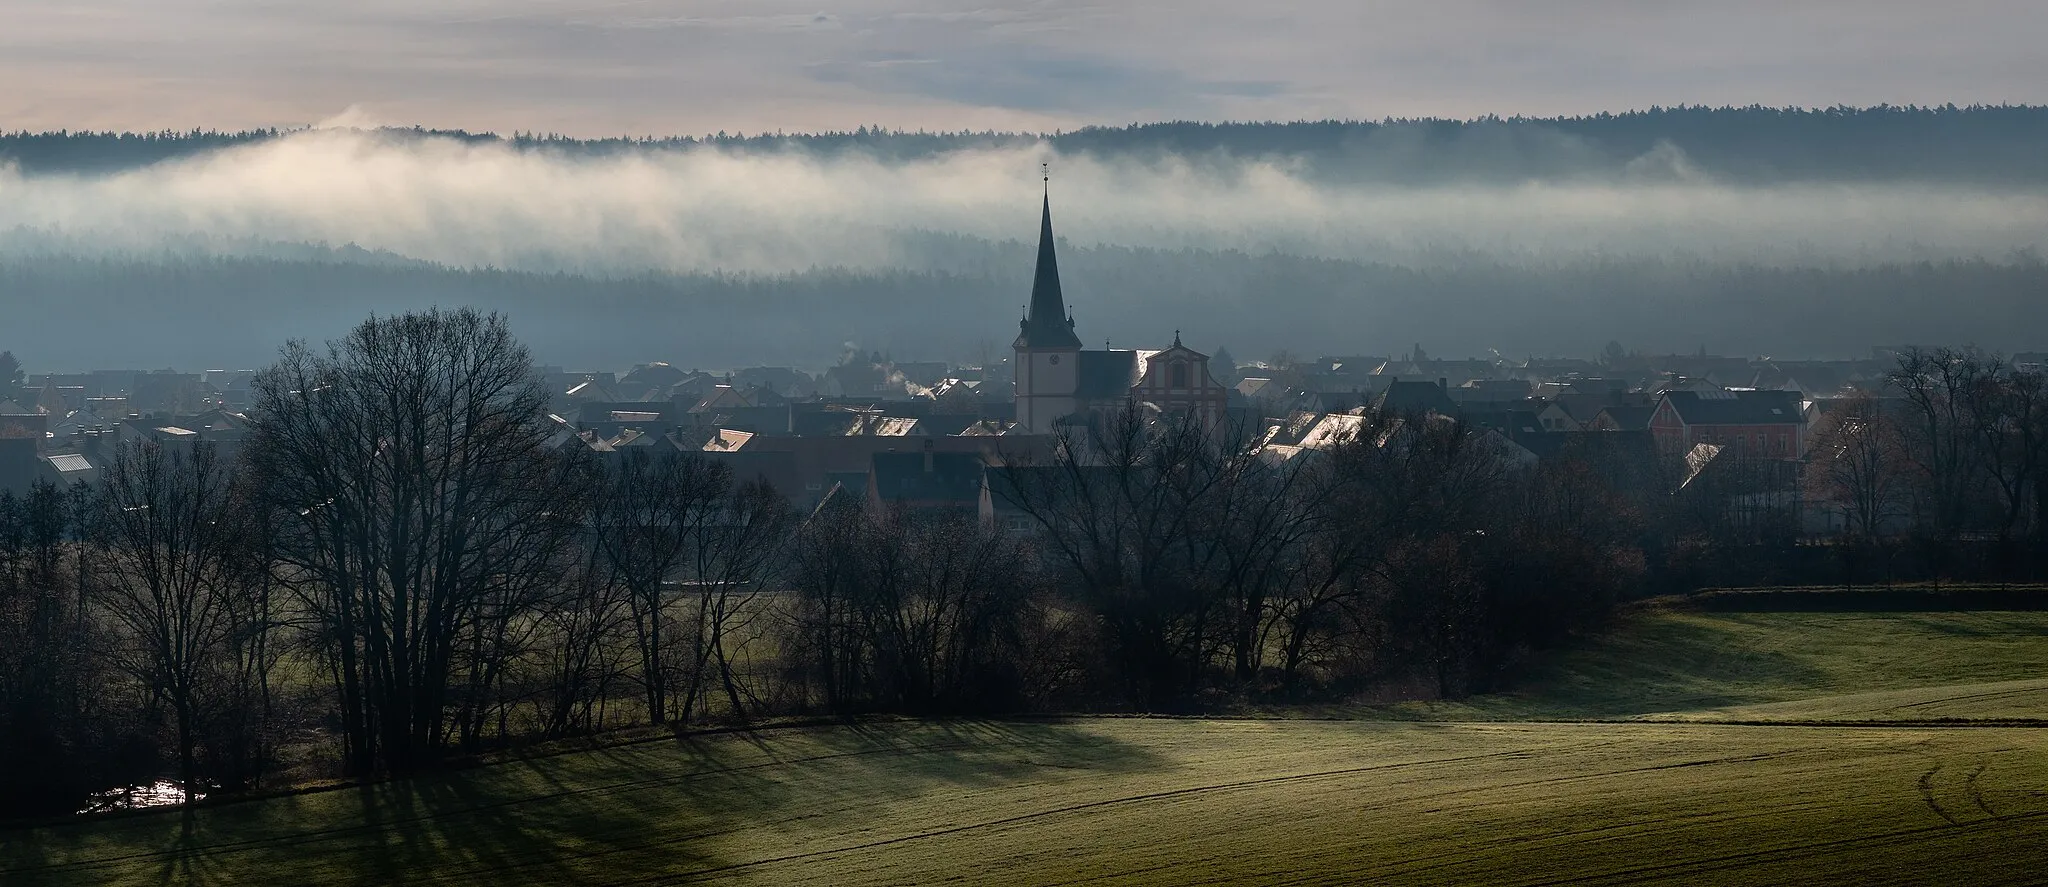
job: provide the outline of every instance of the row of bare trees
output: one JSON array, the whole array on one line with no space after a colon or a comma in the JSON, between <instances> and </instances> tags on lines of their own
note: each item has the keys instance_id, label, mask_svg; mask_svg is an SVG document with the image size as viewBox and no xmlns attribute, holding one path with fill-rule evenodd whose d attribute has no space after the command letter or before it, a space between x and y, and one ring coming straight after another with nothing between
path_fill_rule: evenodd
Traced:
<instances>
[{"instance_id":1,"label":"row of bare trees","mask_svg":"<svg viewBox=\"0 0 2048 887\"><path fill-rule=\"evenodd\" d=\"M968 515L929 515L897 509L878 512L848 498L832 497L804 523L789 546L786 574L793 599L786 657L796 704L840 712L879 710L917 713L1025 710L1053 696L1074 680L1072 654L1043 577L1025 543Z\"/></svg>"},{"instance_id":2,"label":"row of bare trees","mask_svg":"<svg viewBox=\"0 0 2048 887\"><path fill-rule=\"evenodd\" d=\"M1808 491L1831 512L1843 537L1869 547L1911 540L1939 560L1972 543L1989 544L2002 572L2023 568L2019 557L2031 548L2037 571L2048 548L2048 412L2048 374L2016 367L2001 356L1971 348L1912 349L1902 354L1884 392L1850 398L1834 410L1808 461Z\"/></svg>"},{"instance_id":3,"label":"row of bare trees","mask_svg":"<svg viewBox=\"0 0 2048 887\"><path fill-rule=\"evenodd\" d=\"M755 605L773 575L794 518L784 497L759 482L737 483L728 470L697 457L591 453L557 440L545 419L546 391L528 356L499 317L458 310L373 319L322 352L295 343L255 383L255 428L247 466L270 525L270 568L291 589L332 685L348 770L407 772L517 734L562 735L602 728L610 716L656 724L714 714L746 715L766 704L740 664L769 652L751 648L767 608ZM620 689L632 690L637 705L620 705Z\"/></svg>"},{"instance_id":4,"label":"row of bare trees","mask_svg":"<svg viewBox=\"0 0 2048 887\"><path fill-rule=\"evenodd\" d=\"M1641 567L1639 518L1606 478L1569 456L1540 467L1522 463L1499 438L1445 418L1368 412L1335 446L1295 453L1254 446L1188 420L1158 422L1132 410L1065 439L1050 464L1002 468L997 493L1029 520L1047 568L1098 626L1117 697L1147 705L1174 705L1212 692L1277 692L1294 697L1401 678L1425 681L1432 692L1456 696L1495 681L1517 651L1552 642L1596 623Z\"/></svg>"},{"instance_id":5,"label":"row of bare trees","mask_svg":"<svg viewBox=\"0 0 2048 887\"><path fill-rule=\"evenodd\" d=\"M18 498L0 494L0 643L8 658L0 685L0 745L25 765L5 772L7 810L38 810L75 803L83 790L155 778L165 766L183 783L250 784L270 756L271 674L277 665L273 584L253 554L260 544L240 487L208 448L178 449L131 443L118 450L100 487L61 490L44 482Z\"/></svg>"},{"instance_id":6,"label":"row of bare trees","mask_svg":"<svg viewBox=\"0 0 2048 887\"><path fill-rule=\"evenodd\" d=\"M232 459L205 443L123 442L97 488L38 486L23 498L0 495L0 753L35 766L0 767L0 812L61 810L88 790L172 775L187 788L236 789L258 781L284 745L332 734L343 773L407 773L514 736L561 736L626 723L751 714L767 706L759 679L771 609L758 604L795 525L786 499L760 483L737 483L724 468L695 458L599 457L551 438L539 376L500 318L457 310L372 319L321 351L294 342L256 382L255 433Z\"/></svg>"}]
</instances>

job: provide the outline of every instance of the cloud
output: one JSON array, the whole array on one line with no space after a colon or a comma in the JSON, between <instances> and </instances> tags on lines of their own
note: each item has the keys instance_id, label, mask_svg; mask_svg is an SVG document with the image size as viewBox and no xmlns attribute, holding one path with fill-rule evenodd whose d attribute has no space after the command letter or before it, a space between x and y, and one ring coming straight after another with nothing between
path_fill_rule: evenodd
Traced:
<instances>
[{"instance_id":1,"label":"cloud","mask_svg":"<svg viewBox=\"0 0 2048 887\"><path fill-rule=\"evenodd\" d=\"M1273 81L1236 81L1193 78L1173 70L1138 66L1107 58L1055 52L1036 52L1001 46L980 51L947 53L942 56L907 57L896 53L879 53L850 61L824 61L808 67L807 74L817 80L850 84L868 92L909 94L957 104L1041 111L1077 112L1107 119L1114 115L1198 113L1211 96L1271 97L1285 91L1285 84Z\"/></svg>"},{"instance_id":2,"label":"cloud","mask_svg":"<svg viewBox=\"0 0 2048 887\"><path fill-rule=\"evenodd\" d=\"M410 124L599 135L850 127L862 123L933 129L992 126L1032 129L1185 117L1256 119L1587 112L1686 103L1841 104L2048 101L2048 15L2029 0L1730 2L1711 4L1569 0L1537 4L1504 0L1278 0L1252 5L1221 0L1135 0L1113 4L1058 0L999 8L950 0L850 0L825 9L804 0L753 0L745 4L644 0L363 0L342 4L279 3L269 0L0 0L0 126L145 129L306 124L355 102Z\"/></svg>"},{"instance_id":3,"label":"cloud","mask_svg":"<svg viewBox=\"0 0 2048 887\"><path fill-rule=\"evenodd\" d=\"M361 105L351 104L341 112L312 124L314 129L345 129L368 130L395 125L395 122L374 113Z\"/></svg>"},{"instance_id":4,"label":"cloud","mask_svg":"<svg viewBox=\"0 0 2048 887\"><path fill-rule=\"evenodd\" d=\"M62 250L147 252L169 248L234 252L267 241L350 244L453 265L628 274L648 269L782 273L816 267L940 267L966 259L928 246L934 233L995 241L1035 237L1039 161L1052 161L1054 208L1062 235L1084 244L1276 252L1428 267L1448 260L1538 264L1596 256L1679 255L1715 262L1851 266L1884 261L1978 255L1994 258L2039 247L2048 225L2048 193L1911 185L1728 187L1698 178L1674 147L1659 145L1610 181L1416 187L1337 185L1306 180L1284 165L1050 156L1042 146L957 151L897 164L861 155L749 154L703 149L584 158L505 145L346 129L325 129L113 175L28 177L0 170L0 247L58 243ZM1524 146L1479 145L1471 150L1524 150Z\"/></svg>"},{"instance_id":5,"label":"cloud","mask_svg":"<svg viewBox=\"0 0 2048 887\"><path fill-rule=\"evenodd\" d=\"M640 29L695 28L712 30L773 32L812 29L827 29L839 27L839 19L821 12L808 14L750 15L715 17L687 16L655 17L618 17L570 18L563 23L570 27L609 29Z\"/></svg>"}]
</instances>

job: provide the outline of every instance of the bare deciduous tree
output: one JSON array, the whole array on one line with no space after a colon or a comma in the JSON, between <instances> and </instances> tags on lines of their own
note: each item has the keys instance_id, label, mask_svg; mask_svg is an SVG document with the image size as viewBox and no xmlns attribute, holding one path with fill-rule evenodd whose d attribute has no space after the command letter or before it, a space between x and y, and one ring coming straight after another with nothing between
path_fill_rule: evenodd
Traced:
<instances>
[{"instance_id":1,"label":"bare deciduous tree","mask_svg":"<svg viewBox=\"0 0 2048 887\"><path fill-rule=\"evenodd\" d=\"M253 382L255 433L249 448L267 500L278 510L279 556L289 565L307 610L316 616L337 688L347 763L352 771L411 771L430 764L450 738L451 685L460 657L478 657L463 644L500 642L490 626L510 619L506 581L548 569L559 541L560 457L546 448L545 386L501 317L461 309L370 319L322 352L294 342Z\"/></svg>"},{"instance_id":2,"label":"bare deciduous tree","mask_svg":"<svg viewBox=\"0 0 2048 887\"><path fill-rule=\"evenodd\" d=\"M250 609L237 600L244 587L244 535L225 469L208 443L185 446L141 442L124 445L106 476L99 526L106 576L96 591L101 610L118 628L110 648L114 661L159 697L171 712L181 784L190 797L201 774L197 753L214 698L229 693L227 682L252 675L236 667L230 648L262 625L249 625Z\"/></svg>"},{"instance_id":3,"label":"bare deciduous tree","mask_svg":"<svg viewBox=\"0 0 2048 887\"><path fill-rule=\"evenodd\" d=\"M693 549L731 482L727 468L692 455L674 454L652 455L643 450L632 450L605 466L590 513L591 535L611 579L623 587L640 662L639 675L650 722L660 724L671 717L676 687L691 674L688 653L678 662L670 654L675 642L666 631L675 618L670 606L678 596L669 589L687 574Z\"/></svg>"},{"instance_id":4,"label":"bare deciduous tree","mask_svg":"<svg viewBox=\"0 0 2048 887\"><path fill-rule=\"evenodd\" d=\"M1809 452L1807 480L1815 496L1841 520L1845 534L1862 544L1870 544L1897 530L1908 509L1904 456L1896 420L1885 414L1881 402L1863 394L1836 406L1835 412Z\"/></svg>"}]
</instances>

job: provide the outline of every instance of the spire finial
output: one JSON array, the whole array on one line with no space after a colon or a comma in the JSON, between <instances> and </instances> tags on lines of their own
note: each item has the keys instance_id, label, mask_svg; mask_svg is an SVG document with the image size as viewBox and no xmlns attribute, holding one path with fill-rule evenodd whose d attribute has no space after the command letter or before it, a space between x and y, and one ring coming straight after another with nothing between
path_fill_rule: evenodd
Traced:
<instances>
[{"instance_id":1,"label":"spire finial","mask_svg":"<svg viewBox=\"0 0 2048 887\"><path fill-rule=\"evenodd\" d=\"M1049 162L1041 162L1041 166L1043 190L1049 197Z\"/></svg>"},{"instance_id":2,"label":"spire finial","mask_svg":"<svg viewBox=\"0 0 2048 887\"><path fill-rule=\"evenodd\" d=\"M1174 333L1174 347L1182 347L1180 330L1176 329Z\"/></svg>"}]
</instances>

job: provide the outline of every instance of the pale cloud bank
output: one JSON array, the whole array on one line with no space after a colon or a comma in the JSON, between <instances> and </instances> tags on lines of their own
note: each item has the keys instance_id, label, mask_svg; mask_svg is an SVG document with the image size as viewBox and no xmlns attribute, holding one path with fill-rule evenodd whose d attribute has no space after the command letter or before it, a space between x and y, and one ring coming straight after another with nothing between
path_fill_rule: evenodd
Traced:
<instances>
[{"instance_id":1,"label":"pale cloud bank","mask_svg":"<svg viewBox=\"0 0 2048 887\"><path fill-rule=\"evenodd\" d=\"M2048 193L1922 185L1729 186L1699 179L1665 148L1610 181L1419 187L1330 185L1271 162L1213 163L1055 156L1045 147L953 151L910 162L881 162L860 154L746 153L703 148L588 158L494 144L327 128L116 174L28 176L0 169L0 247L146 253L168 247L233 251L261 241L349 244L462 267L486 266L610 274L648 270L782 273L817 267L943 267L963 255L932 251L933 233L991 240L1028 240L1036 233L1039 162L1054 163L1053 201L1060 233L1078 243L1285 253L1425 266L1446 259L1537 263L1595 255L1696 257L1713 261L1835 266L1958 256L2002 258L2037 249L2048 226Z\"/></svg>"}]
</instances>

